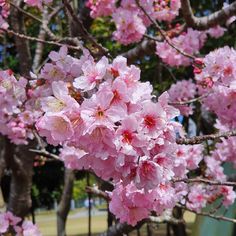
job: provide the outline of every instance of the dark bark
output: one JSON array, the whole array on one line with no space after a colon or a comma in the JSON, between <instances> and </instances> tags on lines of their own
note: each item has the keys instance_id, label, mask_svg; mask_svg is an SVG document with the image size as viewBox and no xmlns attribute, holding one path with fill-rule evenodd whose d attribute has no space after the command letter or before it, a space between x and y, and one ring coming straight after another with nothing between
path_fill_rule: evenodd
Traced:
<instances>
[{"instance_id":1,"label":"dark bark","mask_svg":"<svg viewBox=\"0 0 236 236\"><path fill-rule=\"evenodd\" d=\"M34 145L33 141L30 145L17 145L19 146L14 145L7 140L6 145L6 152L5 159L7 166L11 171L11 178L10 189L9 200L8 205L6 209L12 212L19 217L23 218L30 212L31 204L32 206L31 195L32 178L33 172L33 163L35 154L27 150Z\"/></svg>"},{"instance_id":2,"label":"dark bark","mask_svg":"<svg viewBox=\"0 0 236 236\"><path fill-rule=\"evenodd\" d=\"M20 66L20 71L21 75L28 76L31 69L32 63L31 53L30 52L28 40L15 37L15 44L17 52L19 58ZM24 23L24 18L22 13L20 12L15 8L11 8L11 12L10 17L11 27L13 30L15 32L23 34L26 34L26 31ZM20 6L22 2L21 0L16 0L14 3L15 5Z\"/></svg>"},{"instance_id":3,"label":"dark bark","mask_svg":"<svg viewBox=\"0 0 236 236\"><path fill-rule=\"evenodd\" d=\"M181 0L181 3L182 13L188 26L199 30L205 30L215 26L219 24L224 24L231 16L235 16L236 12L236 2L231 3L229 6L222 8L222 9L207 16L201 17L195 17L192 10L189 0Z\"/></svg>"},{"instance_id":4,"label":"dark bark","mask_svg":"<svg viewBox=\"0 0 236 236\"><path fill-rule=\"evenodd\" d=\"M108 228L112 226L114 217L112 213L111 213L109 209L109 205L107 204L108 205L107 208L107 220Z\"/></svg>"},{"instance_id":5,"label":"dark bark","mask_svg":"<svg viewBox=\"0 0 236 236\"><path fill-rule=\"evenodd\" d=\"M64 186L63 191L60 202L58 207L57 214L57 235L60 236L65 236L66 234L66 222L67 218L70 208L70 204L72 196L73 190L73 186L75 175L73 170L67 169L65 170L64 181Z\"/></svg>"},{"instance_id":6,"label":"dark bark","mask_svg":"<svg viewBox=\"0 0 236 236\"><path fill-rule=\"evenodd\" d=\"M118 223L111 227L105 232L101 234L98 235L101 236L122 236L131 232L136 229L139 229L145 222L146 221L142 221L140 222L134 227L125 223Z\"/></svg>"},{"instance_id":7,"label":"dark bark","mask_svg":"<svg viewBox=\"0 0 236 236\"><path fill-rule=\"evenodd\" d=\"M1 136L0 137L0 193L1 197L3 200L4 201L0 203L0 208L3 208L5 204L5 200L3 195L2 186L2 178L3 178L6 167L6 164L4 156L5 156L5 137Z\"/></svg>"},{"instance_id":8,"label":"dark bark","mask_svg":"<svg viewBox=\"0 0 236 236\"><path fill-rule=\"evenodd\" d=\"M156 45L155 41L153 41L145 39L138 45L134 48L122 54L122 56L126 57L128 61L128 64L132 64L133 63L137 60L144 57L145 56L151 55L155 53L155 45Z\"/></svg>"},{"instance_id":9,"label":"dark bark","mask_svg":"<svg viewBox=\"0 0 236 236\"><path fill-rule=\"evenodd\" d=\"M90 192L88 192L88 236L91 236L91 217L92 203L91 205L92 201L92 196ZM90 176L88 171L87 173L86 179L87 183L88 188L90 185Z\"/></svg>"},{"instance_id":10,"label":"dark bark","mask_svg":"<svg viewBox=\"0 0 236 236\"><path fill-rule=\"evenodd\" d=\"M5 137L1 136L0 137L0 187L1 185L1 180L4 174L4 172L6 168L5 156L6 147L5 146Z\"/></svg>"},{"instance_id":11,"label":"dark bark","mask_svg":"<svg viewBox=\"0 0 236 236\"><path fill-rule=\"evenodd\" d=\"M171 224L173 232L174 232L174 236L187 236L186 229L186 227L184 223L181 222L177 224ZM177 219L183 219L183 214L182 209L181 209L177 207L175 207L173 211L173 216Z\"/></svg>"},{"instance_id":12,"label":"dark bark","mask_svg":"<svg viewBox=\"0 0 236 236\"><path fill-rule=\"evenodd\" d=\"M147 222L147 236L152 236L152 231L149 224Z\"/></svg>"}]
</instances>

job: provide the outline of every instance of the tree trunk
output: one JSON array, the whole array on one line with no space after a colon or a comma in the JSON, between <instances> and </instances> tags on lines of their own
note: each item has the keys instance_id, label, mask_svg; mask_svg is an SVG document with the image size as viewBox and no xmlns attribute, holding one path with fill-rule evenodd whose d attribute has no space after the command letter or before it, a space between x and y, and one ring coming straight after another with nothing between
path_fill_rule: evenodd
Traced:
<instances>
[{"instance_id":1,"label":"tree trunk","mask_svg":"<svg viewBox=\"0 0 236 236\"><path fill-rule=\"evenodd\" d=\"M11 171L11 179L9 199L7 210L12 212L19 217L24 218L29 212L32 204L31 197L31 188L32 184L33 166L34 158L35 154L34 154L28 150L34 145L33 141L30 145L20 145L16 146L8 141L6 143L6 152L5 159L7 166Z\"/></svg>"},{"instance_id":2,"label":"tree trunk","mask_svg":"<svg viewBox=\"0 0 236 236\"><path fill-rule=\"evenodd\" d=\"M32 64L32 60L29 45L28 40L15 37L15 42L17 53L19 58L20 66L20 71L21 75L26 76L28 76L31 69ZM24 23L24 19L23 14L13 7L11 10L10 18L11 24L12 29L17 33L26 34L25 26ZM19 0L15 0L14 3L15 5L19 6L21 5L23 1Z\"/></svg>"},{"instance_id":3,"label":"tree trunk","mask_svg":"<svg viewBox=\"0 0 236 236\"><path fill-rule=\"evenodd\" d=\"M66 234L66 229L65 231L66 226L66 222L67 218L70 208L70 204L72 196L73 190L73 185L75 176L74 171L69 169L65 169L64 182L64 186L63 191L60 202L58 207L57 214L57 235L60 236L65 236Z\"/></svg>"},{"instance_id":4,"label":"tree trunk","mask_svg":"<svg viewBox=\"0 0 236 236\"><path fill-rule=\"evenodd\" d=\"M187 236L186 229L186 227L184 223L179 223L177 224L172 224L172 228L174 233L174 236ZM183 213L181 208L175 207L173 211L173 216L177 219L183 219Z\"/></svg>"},{"instance_id":5,"label":"tree trunk","mask_svg":"<svg viewBox=\"0 0 236 236\"><path fill-rule=\"evenodd\" d=\"M131 232L136 229L139 229L145 222L146 221L142 221L140 222L134 227L125 223L118 223L113 226L112 226L105 232L98 235L100 236L124 236L122 235L127 234Z\"/></svg>"},{"instance_id":6,"label":"tree trunk","mask_svg":"<svg viewBox=\"0 0 236 236\"><path fill-rule=\"evenodd\" d=\"M4 174L4 172L6 168L6 164L5 160L4 156L5 158L5 153L6 149L5 144L6 144L5 137L1 136L0 137L0 187L1 185L1 180Z\"/></svg>"}]
</instances>

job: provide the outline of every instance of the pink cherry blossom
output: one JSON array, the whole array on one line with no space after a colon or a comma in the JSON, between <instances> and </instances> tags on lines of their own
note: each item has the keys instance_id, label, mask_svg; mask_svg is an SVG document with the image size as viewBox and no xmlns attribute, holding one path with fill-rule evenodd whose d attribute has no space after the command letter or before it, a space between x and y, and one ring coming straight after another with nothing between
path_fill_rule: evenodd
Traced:
<instances>
[{"instance_id":1,"label":"pink cherry blossom","mask_svg":"<svg viewBox=\"0 0 236 236\"><path fill-rule=\"evenodd\" d=\"M79 149L77 149L74 147L65 146L61 149L60 156L61 160L64 161L66 168L73 169L82 169L83 166L80 165L79 159L85 155L88 154L84 151Z\"/></svg>"},{"instance_id":2,"label":"pink cherry blossom","mask_svg":"<svg viewBox=\"0 0 236 236\"><path fill-rule=\"evenodd\" d=\"M7 232L9 226L9 222L2 213L1 215L0 213L0 233L3 233Z\"/></svg>"},{"instance_id":3,"label":"pink cherry blossom","mask_svg":"<svg viewBox=\"0 0 236 236\"><path fill-rule=\"evenodd\" d=\"M219 38L224 35L224 34L226 30L226 29L218 25L214 27L209 29L208 31L207 29L207 33L212 37L215 38Z\"/></svg>"},{"instance_id":4,"label":"pink cherry blossom","mask_svg":"<svg viewBox=\"0 0 236 236\"><path fill-rule=\"evenodd\" d=\"M107 16L111 15L115 8L115 5L116 1L114 0L95 0L97 1L92 0L88 0L86 4L91 10L90 14L92 18L95 18L103 16Z\"/></svg>"},{"instance_id":5,"label":"pink cherry blossom","mask_svg":"<svg viewBox=\"0 0 236 236\"><path fill-rule=\"evenodd\" d=\"M200 212L201 209L206 206L207 200L207 195L206 191L203 187L202 185L195 185L190 188L190 193L189 191L187 202L186 204L188 208L195 211Z\"/></svg>"},{"instance_id":6,"label":"pink cherry blossom","mask_svg":"<svg viewBox=\"0 0 236 236\"><path fill-rule=\"evenodd\" d=\"M135 42L139 42L142 38L146 30L146 28L142 20L138 15L139 14L135 11L130 11L123 8L118 8L113 14L112 16L117 28L113 35L116 40L125 45Z\"/></svg>"},{"instance_id":7,"label":"pink cherry blossom","mask_svg":"<svg viewBox=\"0 0 236 236\"><path fill-rule=\"evenodd\" d=\"M82 66L83 75L75 79L74 83L73 85L78 89L84 90L87 91L92 89L95 88L96 85L101 82L101 81L104 77L106 73L108 64L108 59L104 57L100 60L100 61L96 63L90 60L86 61Z\"/></svg>"},{"instance_id":8,"label":"pink cherry blossom","mask_svg":"<svg viewBox=\"0 0 236 236\"><path fill-rule=\"evenodd\" d=\"M200 49L201 49L205 42L207 37L205 32L202 32L194 30L190 28L188 28L187 32L177 37L171 39L172 44L174 45L184 52L189 54L192 55L198 53ZM188 57L184 56L178 52L166 42L165 41L163 42L157 42L156 45L156 54L166 63L171 66L188 66L191 64L191 60Z\"/></svg>"},{"instance_id":9,"label":"pink cherry blossom","mask_svg":"<svg viewBox=\"0 0 236 236\"><path fill-rule=\"evenodd\" d=\"M56 114L46 114L37 121L36 126L37 129L40 135L46 137L47 141L51 144L56 145L63 141L65 141L73 136L73 128L71 122L65 115L58 113Z\"/></svg>"},{"instance_id":10,"label":"pink cherry blossom","mask_svg":"<svg viewBox=\"0 0 236 236\"><path fill-rule=\"evenodd\" d=\"M190 80L181 80L183 81L179 81L175 84L172 84L169 90L168 91L170 98L170 102L182 102L190 100L194 98L197 93L197 88L195 84ZM191 115L193 112L193 105L187 106L189 105L175 105L176 108L179 109L181 114L187 116Z\"/></svg>"},{"instance_id":11,"label":"pink cherry blossom","mask_svg":"<svg viewBox=\"0 0 236 236\"><path fill-rule=\"evenodd\" d=\"M146 191L153 188L158 186L161 183L162 179L161 180L163 170L162 169L159 165L152 161L148 160L148 158L146 157L141 157L138 166L136 176L134 182L138 189L140 189L144 188Z\"/></svg>"},{"instance_id":12,"label":"pink cherry blossom","mask_svg":"<svg viewBox=\"0 0 236 236\"><path fill-rule=\"evenodd\" d=\"M233 188L234 187L225 186L223 186L219 189L221 189L221 192L224 198L223 203L224 206L227 207L233 204L235 200L236 196L236 194Z\"/></svg>"}]
</instances>

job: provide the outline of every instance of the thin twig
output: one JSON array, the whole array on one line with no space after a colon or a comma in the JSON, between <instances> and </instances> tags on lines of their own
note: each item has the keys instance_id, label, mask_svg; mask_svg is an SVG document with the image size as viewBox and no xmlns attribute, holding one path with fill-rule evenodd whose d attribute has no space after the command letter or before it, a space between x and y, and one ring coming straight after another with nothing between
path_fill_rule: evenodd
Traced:
<instances>
[{"instance_id":1,"label":"thin twig","mask_svg":"<svg viewBox=\"0 0 236 236\"><path fill-rule=\"evenodd\" d=\"M197 212L186 207L182 205L178 204L177 203L178 207L179 207L183 209L196 214L196 215L200 215L209 217L217 220L221 220L233 223L236 223L236 219L229 218L222 215L216 215L206 212Z\"/></svg>"},{"instance_id":2,"label":"thin twig","mask_svg":"<svg viewBox=\"0 0 236 236\"><path fill-rule=\"evenodd\" d=\"M157 37L159 38L146 34L144 34L144 37L151 40L159 42L162 42L162 38L161 37Z\"/></svg>"},{"instance_id":3,"label":"thin twig","mask_svg":"<svg viewBox=\"0 0 236 236\"><path fill-rule=\"evenodd\" d=\"M52 40L59 41L60 39L49 29L48 24L48 23L51 18L51 16L50 16L46 19L42 20L39 18L28 12L11 2L10 1L11 6L12 6L22 13L31 18L37 21L41 24L41 26Z\"/></svg>"},{"instance_id":4,"label":"thin twig","mask_svg":"<svg viewBox=\"0 0 236 236\"><path fill-rule=\"evenodd\" d=\"M42 23L42 20L29 12L28 12L16 5L10 1L9 0L10 5L15 8L22 13L27 16L39 22L40 23Z\"/></svg>"},{"instance_id":5,"label":"thin twig","mask_svg":"<svg viewBox=\"0 0 236 236\"><path fill-rule=\"evenodd\" d=\"M9 34L12 34L19 38L25 39L28 40L42 43L52 45L58 46L60 47L65 45L66 46L70 49L77 50L75 51L79 51L82 49L78 46L74 46L66 44L53 41L49 41L40 39L39 38L33 37L26 35L14 32L14 31L6 29L1 29L4 31ZM62 41L65 39L60 39L60 41Z\"/></svg>"},{"instance_id":6,"label":"thin twig","mask_svg":"<svg viewBox=\"0 0 236 236\"><path fill-rule=\"evenodd\" d=\"M87 186L85 190L86 190L87 193L90 193L100 197L108 201L109 201L111 200L109 194L95 187L93 187Z\"/></svg>"},{"instance_id":7,"label":"thin twig","mask_svg":"<svg viewBox=\"0 0 236 236\"><path fill-rule=\"evenodd\" d=\"M160 33L161 35L167 43L168 44L173 48L179 53L186 57L190 58L190 59L194 60L196 59L195 56L189 54L181 50L173 44L168 36L167 36L165 31L163 30L162 29L157 22L153 19L152 18L146 11L142 5L140 4L139 0L135 0L137 5L138 5L138 6L143 12L147 17L154 25ZM155 38L153 38L151 39L159 42L159 40Z\"/></svg>"},{"instance_id":8,"label":"thin twig","mask_svg":"<svg viewBox=\"0 0 236 236\"><path fill-rule=\"evenodd\" d=\"M172 181L176 183L177 182L183 182L188 184L195 183L201 183L213 186L229 186L236 187L236 182L231 182L227 181L223 182L221 181L217 181L201 178L193 178L187 179L188 178L184 179L179 179Z\"/></svg>"},{"instance_id":9,"label":"thin twig","mask_svg":"<svg viewBox=\"0 0 236 236\"><path fill-rule=\"evenodd\" d=\"M190 138L180 138L176 140L177 145L178 144L182 144L189 145L199 144L207 140L213 140L221 138L228 138L232 136L236 136L236 130L231 130L233 131L222 132L220 133L207 135L197 136Z\"/></svg>"},{"instance_id":10,"label":"thin twig","mask_svg":"<svg viewBox=\"0 0 236 236\"><path fill-rule=\"evenodd\" d=\"M51 153L44 149L39 150L35 149L29 149L30 152L33 152L40 155L51 158L61 161L61 160L58 155Z\"/></svg>"},{"instance_id":11,"label":"thin twig","mask_svg":"<svg viewBox=\"0 0 236 236\"><path fill-rule=\"evenodd\" d=\"M170 102L167 104L172 105L187 105L201 100L205 98L211 94L211 92L207 93L203 95L190 100L184 101L174 102Z\"/></svg>"},{"instance_id":12,"label":"thin twig","mask_svg":"<svg viewBox=\"0 0 236 236\"><path fill-rule=\"evenodd\" d=\"M70 14L73 20L80 26L82 35L84 39L86 39L92 43L103 55L107 55L107 56L111 57L109 53L108 49L104 48L102 45L97 42L96 41L89 33L84 26L81 20L78 18L73 9L67 0L63 0L63 2L66 8Z\"/></svg>"}]
</instances>

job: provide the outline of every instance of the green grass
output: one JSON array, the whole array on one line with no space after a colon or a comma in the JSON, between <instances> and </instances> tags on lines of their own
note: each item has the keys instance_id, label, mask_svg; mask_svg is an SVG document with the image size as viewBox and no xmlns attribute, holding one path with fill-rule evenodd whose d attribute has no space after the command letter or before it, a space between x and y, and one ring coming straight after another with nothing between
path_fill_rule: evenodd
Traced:
<instances>
[{"instance_id":1,"label":"green grass","mask_svg":"<svg viewBox=\"0 0 236 236\"><path fill-rule=\"evenodd\" d=\"M36 223L39 227L40 231L42 232L43 236L55 236L56 234L56 219L55 212L41 212L37 214L36 215ZM73 219L69 218L68 219L66 227L67 235L70 236L87 235L88 229L88 218L86 217L81 217ZM106 219L106 215L101 215L103 216L92 216L92 233L97 233L105 231L107 226ZM77 211L73 211L68 215L72 216L80 211L76 210Z\"/></svg>"},{"instance_id":2,"label":"green grass","mask_svg":"<svg viewBox=\"0 0 236 236\"><path fill-rule=\"evenodd\" d=\"M56 217L55 212L49 211L50 212L46 211L47 212L40 212L36 214L36 222L39 227L41 232L42 232L43 236L56 236ZM85 215L85 217L75 218L69 218L67 222L67 226L66 230L68 236L83 236L87 235L88 229L88 219ZM106 215L100 215L98 216L92 216L92 233L96 234L102 232L104 232L107 228L107 219ZM195 219L195 215L191 213L187 212L186 212L184 216L185 219L187 223L188 232L190 232L190 230L191 226ZM154 232L158 232L159 233L153 235L164 236L166 233L166 227L164 224L160 224L157 229L155 226ZM84 211L84 209L80 209L75 211L70 212L69 216L72 216L81 211ZM146 226L143 226L141 230L141 235L144 236L146 235ZM137 235L136 231L129 236L135 236Z\"/></svg>"}]
</instances>

